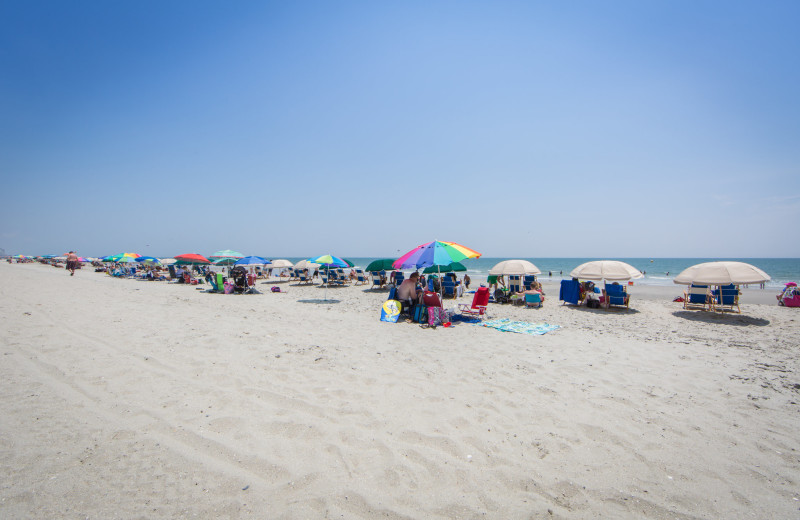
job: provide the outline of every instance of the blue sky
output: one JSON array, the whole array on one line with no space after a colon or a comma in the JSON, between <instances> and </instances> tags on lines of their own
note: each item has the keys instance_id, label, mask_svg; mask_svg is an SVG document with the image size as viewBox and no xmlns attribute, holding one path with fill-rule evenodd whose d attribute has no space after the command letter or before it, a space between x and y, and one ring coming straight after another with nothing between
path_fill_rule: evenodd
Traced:
<instances>
[{"instance_id":1,"label":"blue sky","mask_svg":"<svg viewBox=\"0 0 800 520\"><path fill-rule=\"evenodd\" d=\"M89 256L131 251L164 256L229 249L275 257L332 253L342 256L389 256L434 239L459 242L492 257L800 257L796 224L800 219L800 37L800 2L592 2L109 2L13 1L0 1L0 246L9 254L57 254L72 249Z\"/></svg>"}]
</instances>

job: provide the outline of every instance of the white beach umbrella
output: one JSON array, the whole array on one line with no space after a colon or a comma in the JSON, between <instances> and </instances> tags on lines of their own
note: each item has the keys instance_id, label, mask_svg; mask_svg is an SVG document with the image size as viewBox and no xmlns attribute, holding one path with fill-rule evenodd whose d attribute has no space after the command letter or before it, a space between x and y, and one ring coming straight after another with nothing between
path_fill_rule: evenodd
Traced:
<instances>
[{"instance_id":1,"label":"white beach umbrella","mask_svg":"<svg viewBox=\"0 0 800 520\"><path fill-rule=\"evenodd\" d=\"M609 260L600 260L598 261L591 261L580 265L571 271L570 276L578 279L598 281L604 280L611 281L624 281L642 278L643 274L639 270L624 262Z\"/></svg>"},{"instance_id":2,"label":"white beach umbrella","mask_svg":"<svg viewBox=\"0 0 800 520\"><path fill-rule=\"evenodd\" d=\"M728 285L759 284L771 280L770 276L760 269L747 263L731 261L718 261L698 264L685 269L673 279L674 283L679 284Z\"/></svg>"},{"instance_id":3,"label":"white beach umbrella","mask_svg":"<svg viewBox=\"0 0 800 520\"><path fill-rule=\"evenodd\" d=\"M489 274L498 276L503 275L537 275L542 273L537 266L530 262L525 260L507 260L505 261L501 261L490 269Z\"/></svg>"},{"instance_id":4,"label":"white beach umbrella","mask_svg":"<svg viewBox=\"0 0 800 520\"><path fill-rule=\"evenodd\" d=\"M283 259L278 259L276 260L272 260L270 263L266 264L266 267L271 268L276 268L278 269L283 268L287 268L296 267L290 261Z\"/></svg>"}]
</instances>

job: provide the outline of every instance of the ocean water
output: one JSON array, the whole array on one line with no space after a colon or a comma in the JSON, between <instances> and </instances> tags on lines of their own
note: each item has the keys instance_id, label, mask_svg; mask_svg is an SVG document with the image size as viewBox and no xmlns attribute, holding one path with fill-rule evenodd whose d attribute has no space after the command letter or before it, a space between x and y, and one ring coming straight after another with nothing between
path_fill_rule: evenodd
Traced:
<instances>
[{"instance_id":1,"label":"ocean water","mask_svg":"<svg viewBox=\"0 0 800 520\"><path fill-rule=\"evenodd\" d=\"M710 258L618 258L645 273L645 278L635 281L636 284L653 285L673 285L672 279L683 270L695 264L720 260L730 260L746 262L761 269L771 276L772 280L765 285L769 287L782 288L787 281L800 282L800 259L778 258L732 258L728 259ZM593 258L522 258L535 264L543 273L538 278L557 280L569 277L569 272L582 263L599 259ZM466 260L462 262L471 278L478 283L484 282L489 270L497 263L508 258L480 257L482 258ZM357 266L364 268L373 260L381 257L347 257ZM295 263L302 258L288 258Z\"/></svg>"}]
</instances>

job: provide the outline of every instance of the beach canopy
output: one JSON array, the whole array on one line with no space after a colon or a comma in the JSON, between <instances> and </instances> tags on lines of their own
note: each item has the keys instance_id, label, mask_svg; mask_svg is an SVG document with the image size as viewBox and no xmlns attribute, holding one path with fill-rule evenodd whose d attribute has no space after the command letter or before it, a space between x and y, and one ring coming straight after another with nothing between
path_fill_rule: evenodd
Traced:
<instances>
[{"instance_id":1,"label":"beach canopy","mask_svg":"<svg viewBox=\"0 0 800 520\"><path fill-rule=\"evenodd\" d=\"M480 257L482 254L457 243L438 241L433 241L416 247L396 260L393 264L393 269L399 269L420 268L432 266L442 266L467 259Z\"/></svg>"},{"instance_id":2,"label":"beach canopy","mask_svg":"<svg viewBox=\"0 0 800 520\"><path fill-rule=\"evenodd\" d=\"M257 256L248 256L243 258L242 258L235 261L235 265L264 265L268 263L268 262L265 258Z\"/></svg>"},{"instance_id":3,"label":"beach canopy","mask_svg":"<svg viewBox=\"0 0 800 520\"><path fill-rule=\"evenodd\" d=\"M500 276L511 275L537 275L542 273L537 266L530 262L525 260L506 260L500 262L491 268L488 275Z\"/></svg>"},{"instance_id":4,"label":"beach canopy","mask_svg":"<svg viewBox=\"0 0 800 520\"><path fill-rule=\"evenodd\" d=\"M269 262L266 266L273 268L290 268L295 267L293 263L287 260L283 259L277 259Z\"/></svg>"},{"instance_id":5,"label":"beach canopy","mask_svg":"<svg viewBox=\"0 0 800 520\"><path fill-rule=\"evenodd\" d=\"M677 284L728 285L760 284L771 280L770 276L759 268L747 263L734 261L716 261L697 264L686 269L676 276L672 281Z\"/></svg>"},{"instance_id":6,"label":"beach canopy","mask_svg":"<svg viewBox=\"0 0 800 520\"><path fill-rule=\"evenodd\" d=\"M372 272L384 271L391 270L395 270L392 266L393 262L397 259L387 258L382 259L378 259L374 260L366 267L365 271Z\"/></svg>"},{"instance_id":7,"label":"beach canopy","mask_svg":"<svg viewBox=\"0 0 800 520\"><path fill-rule=\"evenodd\" d=\"M633 279L638 279L644 276L639 270L624 262L611 260L600 260L598 261L591 261L580 265L571 271L570 276L574 278L585 280L602 281L602 280L613 281L625 281Z\"/></svg>"},{"instance_id":8,"label":"beach canopy","mask_svg":"<svg viewBox=\"0 0 800 520\"><path fill-rule=\"evenodd\" d=\"M245 257L243 254L237 251L231 250L221 250L216 252L209 256L210 259L215 260L215 259L230 258L237 259Z\"/></svg>"},{"instance_id":9,"label":"beach canopy","mask_svg":"<svg viewBox=\"0 0 800 520\"><path fill-rule=\"evenodd\" d=\"M459 262L453 262L447 265L437 266L432 266L428 267L423 270L423 274L432 274L452 272L463 272L467 270L465 266Z\"/></svg>"},{"instance_id":10,"label":"beach canopy","mask_svg":"<svg viewBox=\"0 0 800 520\"><path fill-rule=\"evenodd\" d=\"M199 254L194 253L185 254L177 255L174 257L176 261L189 264L211 264L210 260Z\"/></svg>"}]
</instances>

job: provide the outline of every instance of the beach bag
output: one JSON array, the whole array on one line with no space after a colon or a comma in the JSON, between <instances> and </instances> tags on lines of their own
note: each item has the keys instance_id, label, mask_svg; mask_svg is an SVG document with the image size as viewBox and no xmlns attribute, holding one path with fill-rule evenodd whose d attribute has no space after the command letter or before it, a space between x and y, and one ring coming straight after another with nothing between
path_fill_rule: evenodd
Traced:
<instances>
[{"instance_id":1,"label":"beach bag","mask_svg":"<svg viewBox=\"0 0 800 520\"><path fill-rule=\"evenodd\" d=\"M443 308L439 307L430 307L427 309L428 315L428 325L432 327L444 324L445 322L449 321L446 312Z\"/></svg>"},{"instance_id":2,"label":"beach bag","mask_svg":"<svg viewBox=\"0 0 800 520\"><path fill-rule=\"evenodd\" d=\"M224 285L224 293L227 294L232 294L234 290L234 286L233 284L229 282L225 282Z\"/></svg>"},{"instance_id":3,"label":"beach bag","mask_svg":"<svg viewBox=\"0 0 800 520\"><path fill-rule=\"evenodd\" d=\"M400 302L396 300L387 300L382 305L380 321L394 323L396 323L398 320L402 306Z\"/></svg>"},{"instance_id":4,"label":"beach bag","mask_svg":"<svg viewBox=\"0 0 800 520\"><path fill-rule=\"evenodd\" d=\"M600 308L600 301L595 299L588 299L587 302L587 307L595 309Z\"/></svg>"},{"instance_id":5,"label":"beach bag","mask_svg":"<svg viewBox=\"0 0 800 520\"><path fill-rule=\"evenodd\" d=\"M271 292L281 292L281 288L277 286L273 286L271 289Z\"/></svg>"},{"instance_id":6,"label":"beach bag","mask_svg":"<svg viewBox=\"0 0 800 520\"><path fill-rule=\"evenodd\" d=\"M424 305L417 305L414 309L414 314L412 318L415 323L419 323L423 324L428 322L428 317L427 308L429 308Z\"/></svg>"}]
</instances>

